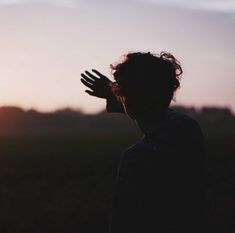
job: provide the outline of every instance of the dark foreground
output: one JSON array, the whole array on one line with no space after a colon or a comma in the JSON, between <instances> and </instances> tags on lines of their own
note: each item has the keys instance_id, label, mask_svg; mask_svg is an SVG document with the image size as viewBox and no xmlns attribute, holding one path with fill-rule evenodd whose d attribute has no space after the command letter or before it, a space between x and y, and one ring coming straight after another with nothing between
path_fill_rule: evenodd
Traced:
<instances>
[{"instance_id":1,"label":"dark foreground","mask_svg":"<svg viewBox=\"0 0 235 233\"><path fill-rule=\"evenodd\" d=\"M35 233L39 232L46 233L52 232L61 233L104 233L108 231L108 224L110 216L113 183L115 178L118 160L123 149L135 142L139 135L132 124L124 122L125 127L116 127L109 123L107 129L100 130L108 125L104 121L112 122L101 114L88 121L93 124L92 129L86 129L80 130L74 127L63 126L63 130L46 130L42 128L25 132L21 131L6 133L1 133L0 138L0 233ZM208 232L213 233L232 233L233 213L235 206L234 194L235 142L235 122L233 117L221 121L214 117L214 111L211 119L208 115L198 116L206 137L207 171L207 186ZM118 124L115 115L113 122Z\"/></svg>"}]
</instances>

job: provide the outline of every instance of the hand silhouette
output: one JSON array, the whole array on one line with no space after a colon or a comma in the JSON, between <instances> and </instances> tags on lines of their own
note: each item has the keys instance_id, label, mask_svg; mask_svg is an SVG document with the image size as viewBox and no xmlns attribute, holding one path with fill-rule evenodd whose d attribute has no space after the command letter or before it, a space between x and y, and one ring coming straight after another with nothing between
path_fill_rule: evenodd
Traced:
<instances>
[{"instance_id":1,"label":"hand silhouette","mask_svg":"<svg viewBox=\"0 0 235 233\"><path fill-rule=\"evenodd\" d=\"M101 98L107 98L113 95L112 93L110 84L112 83L108 78L96 70L92 68L92 72L96 74L97 76L94 75L87 71L85 71L85 75L83 72L81 75L82 76L81 81L86 87L90 88L90 90L86 90L85 92L92 96L98 97Z\"/></svg>"}]
</instances>

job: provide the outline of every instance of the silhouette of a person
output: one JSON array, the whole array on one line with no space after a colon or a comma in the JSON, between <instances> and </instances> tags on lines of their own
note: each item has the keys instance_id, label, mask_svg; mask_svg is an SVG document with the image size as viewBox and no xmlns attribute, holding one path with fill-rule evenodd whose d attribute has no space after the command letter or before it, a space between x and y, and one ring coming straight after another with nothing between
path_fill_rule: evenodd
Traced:
<instances>
[{"instance_id":1,"label":"silhouette of a person","mask_svg":"<svg viewBox=\"0 0 235 233\"><path fill-rule=\"evenodd\" d=\"M136 122L143 133L143 138L124 152L120 160L112 211L112 220L110 228L111 233L201 233L205 231L205 210L204 187L204 166L203 135L199 125L194 119L169 108L170 103L180 85L179 81L182 71L180 64L173 55L163 52L159 55L138 52L127 54L122 62L115 66L111 66L115 82L111 82L107 77L95 70L91 73L87 71L82 75L81 82L91 90L85 90L90 95L107 99L107 112L123 112Z\"/></svg>"}]
</instances>

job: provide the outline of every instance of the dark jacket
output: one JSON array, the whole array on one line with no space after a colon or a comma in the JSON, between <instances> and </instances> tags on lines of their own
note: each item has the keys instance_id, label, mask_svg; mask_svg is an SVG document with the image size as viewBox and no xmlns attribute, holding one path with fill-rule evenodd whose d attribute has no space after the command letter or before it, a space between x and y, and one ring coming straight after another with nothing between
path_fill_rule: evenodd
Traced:
<instances>
[{"instance_id":1,"label":"dark jacket","mask_svg":"<svg viewBox=\"0 0 235 233\"><path fill-rule=\"evenodd\" d=\"M112 215L112 220L110 228L110 233L171 233L175 232L186 233L199 233L204 232L205 224L205 207L204 184L204 165L203 136L200 128L197 122L193 119L186 115L181 114L168 108L166 121L159 128L148 134L141 140L124 152L120 161L113 202ZM121 109L120 105L117 113ZM112 107L112 111L116 109Z\"/></svg>"}]
</instances>

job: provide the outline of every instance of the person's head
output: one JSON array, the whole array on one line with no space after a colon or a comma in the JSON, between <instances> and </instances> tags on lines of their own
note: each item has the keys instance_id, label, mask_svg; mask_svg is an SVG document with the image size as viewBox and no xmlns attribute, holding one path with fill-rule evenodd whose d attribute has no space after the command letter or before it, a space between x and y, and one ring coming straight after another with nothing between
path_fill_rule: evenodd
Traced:
<instances>
[{"instance_id":1,"label":"person's head","mask_svg":"<svg viewBox=\"0 0 235 233\"><path fill-rule=\"evenodd\" d=\"M123 62L115 65L111 65L113 75L116 82L113 84L112 89L117 98L122 102L127 113L131 118L135 119L139 117L154 115L165 112L174 96L175 91L179 88L180 85L179 80L182 73L182 69L179 63L171 53L161 52L159 56L149 52L147 53L135 52L137 53L130 53L124 56Z\"/></svg>"}]
</instances>

